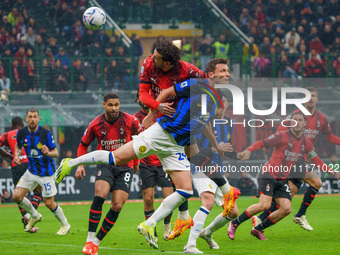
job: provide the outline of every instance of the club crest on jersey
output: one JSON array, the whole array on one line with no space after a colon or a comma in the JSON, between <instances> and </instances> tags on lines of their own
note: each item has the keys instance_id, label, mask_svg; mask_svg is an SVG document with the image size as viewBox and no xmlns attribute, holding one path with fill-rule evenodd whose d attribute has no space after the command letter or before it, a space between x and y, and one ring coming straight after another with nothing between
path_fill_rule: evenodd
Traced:
<instances>
[{"instance_id":1,"label":"club crest on jersey","mask_svg":"<svg viewBox=\"0 0 340 255\"><path fill-rule=\"evenodd\" d=\"M124 134L124 130L121 126L120 130L120 134L123 135Z\"/></svg>"},{"instance_id":2,"label":"club crest on jersey","mask_svg":"<svg viewBox=\"0 0 340 255\"><path fill-rule=\"evenodd\" d=\"M270 191L270 187L269 184L267 184L266 189L267 193L268 192Z\"/></svg>"},{"instance_id":3,"label":"club crest on jersey","mask_svg":"<svg viewBox=\"0 0 340 255\"><path fill-rule=\"evenodd\" d=\"M138 148L138 151L141 153L145 153L147 149L146 146L142 145Z\"/></svg>"},{"instance_id":4,"label":"club crest on jersey","mask_svg":"<svg viewBox=\"0 0 340 255\"><path fill-rule=\"evenodd\" d=\"M320 126L320 121L318 119L317 124L317 128L321 127Z\"/></svg>"},{"instance_id":5,"label":"club crest on jersey","mask_svg":"<svg viewBox=\"0 0 340 255\"><path fill-rule=\"evenodd\" d=\"M40 149L42 148L42 145L40 141L37 145L37 148Z\"/></svg>"},{"instance_id":6,"label":"club crest on jersey","mask_svg":"<svg viewBox=\"0 0 340 255\"><path fill-rule=\"evenodd\" d=\"M100 169L97 174L97 176L101 176L102 172Z\"/></svg>"}]
</instances>

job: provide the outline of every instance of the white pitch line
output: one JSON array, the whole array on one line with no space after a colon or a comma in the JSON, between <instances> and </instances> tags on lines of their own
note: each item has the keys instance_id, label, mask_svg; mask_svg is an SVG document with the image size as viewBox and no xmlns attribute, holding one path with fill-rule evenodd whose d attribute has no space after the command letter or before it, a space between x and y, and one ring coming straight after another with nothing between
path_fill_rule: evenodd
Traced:
<instances>
[{"instance_id":1,"label":"white pitch line","mask_svg":"<svg viewBox=\"0 0 340 255\"><path fill-rule=\"evenodd\" d=\"M136 252L162 252L163 249L153 250L155 249L145 250L140 249L122 248L105 247L101 247L100 245L100 249L111 250L133 251ZM0 243L20 244L27 245L40 245L51 246L51 244L49 243L39 243L31 242L27 243L27 242L8 241L4 240L0 240ZM61 244L53 244L53 246L74 247L76 247L81 249L84 247L82 246L75 245ZM183 252L164 251L163 251L164 253L179 254L183 254Z\"/></svg>"}]
</instances>

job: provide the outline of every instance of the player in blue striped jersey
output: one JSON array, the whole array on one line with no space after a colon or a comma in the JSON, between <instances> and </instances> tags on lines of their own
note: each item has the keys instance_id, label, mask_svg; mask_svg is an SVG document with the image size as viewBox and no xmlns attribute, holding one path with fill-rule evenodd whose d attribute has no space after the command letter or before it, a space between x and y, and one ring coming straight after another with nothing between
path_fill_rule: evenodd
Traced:
<instances>
[{"instance_id":1,"label":"player in blue striped jersey","mask_svg":"<svg viewBox=\"0 0 340 255\"><path fill-rule=\"evenodd\" d=\"M59 181L65 176L70 173L71 169L82 164L97 164L101 163L118 165L132 160L138 158L142 158L156 154L163 165L163 169L167 172L174 183L176 187L176 192L167 197L160 206L150 218L138 226L139 233L143 234L149 244L154 248L158 248L158 245L154 238L154 228L156 224L182 203L188 199L193 193L191 179L190 164L184 151L184 147L197 133L202 131L205 126L216 114L218 108L222 106L221 100L214 88L215 83L224 84L228 82L229 73L227 64L215 62L216 67L213 71L208 73L208 80L188 80L167 89L163 90L157 98L157 102L163 102L170 96L178 98L178 102L175 112L172 112L170 106L168 112L164 113L169 116L160 117L155 124L134 138L134 140L126 144L114 152L98 151L92 152L75 159L64 159L57 171L56 179ZM206 114L202 113L201 99L202 95L206 95ZM156 110L152 110L154 114L147 117L153 118ZM173 103L163 103L169 105Z\"/></svg>"},{"instance_id":2,"label":"player in blue striped jersey","mask_svg":"<svg viewBox=\"0 0 340 255\"><path fill-rule=\"evenodd\" d=\"M29 190L34 190L39 184L43 189L42 194L45 205L50 209L61 224L61 227L57 233L57 235L64 235L68 233L70 229L70 226L60 206L55 203L54 197L57 193L56 186L54 180L55 165L53 159L59 156L52 133L38 124L40 119L38 110L31 108L26 113L25 119L28 126L18 130L17 137L17 144L15 150L15 157L14 162L19 165L21 164L20 156L21 154L22 148L24 148L29 161L28 169L20 179L13 193L13 198L18 205L31 215L31 217L24 229L26 232L31 230L33 228L34 224L42 220L42 215L36 211L30 202L25 196Z\"/></svg>"}]
</instances>

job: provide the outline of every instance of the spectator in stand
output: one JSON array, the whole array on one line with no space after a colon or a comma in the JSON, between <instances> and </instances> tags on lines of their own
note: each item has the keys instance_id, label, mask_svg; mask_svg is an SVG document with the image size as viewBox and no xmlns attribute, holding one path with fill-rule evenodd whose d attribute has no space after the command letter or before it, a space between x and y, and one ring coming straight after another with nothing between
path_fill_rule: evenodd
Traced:
<instances>
[{"instance_id":1,"label":"spectator in stand","mask_svg":"<svg viewBox=\"0 0 340 255\"><path fill-rule=\"evenodd\" d=\"M270 53L270 38L267 36L263 38L263 42L260 44L259 49L260 53L262 53L266 55Z\"/></svg>"},{"instance_id":2,"label":"spectator in stand","mask_svg":"<svg viewBox=\"0 0 340 255\"><path fill-rule=\"evenodd\" d=\"M257 27L253 25L252 27L251 25L250 32L248 35L248 37L252 37L254 38L254 42L257 44L261 43L262 39L261 38L261 32Z\"/></svg>"},{"instance_id":3,"label":"spectator in stand","mask_svg":"<svg viewBox=\"0 0 340 255\"><path fill-rule=\"evenodd\" d=\"M309 35L308 36L307 40L309 41L313 39L317 36L318 36L318 30L317 26L313 25L314 26L311 26Z\"/></svg>"},{"instance_id":4,"label":"spectator in stand","mask_svg":"<svg viewBox=\"0 0 340 255\"><path fill-rule=\"evenodd\" d=\"M272 46L273 47L275 48L275 54L280 54L284 47L280 40L280 38L276 36L273 41Z\"/></svg>"},{"instance_id":5,"label":"spectator in stand","mask_svg":"<svg viewBox=\"0 0 340 255\"><path fill-rule=\"evenodd\" d=\"M34 63L32 59L28 59L27 67L27 71L28 75L27 78L27 87L29 92L36 92L37 90L36 83L37 85L36 79Z\"/></svg>"},{"instance_id":6,"label":"spectator in stand","mask_svg":"<svg viewBox=\"0 0 340 255\"><path fill-rule=\"evenodd\" d=\"M40 27L39 30L39 35L41 36L43 43L45 46L49 44L49 38L46 32L46 28L44 27Z\"/></svg>"},{"instance_id":7,"label":"spectator in stand","mask_svg":"<svg viewBox=\"0 0 340 255\"><path fill-rule=\"evenodd\" d=\"M317 21L317 25L316 25L319 32L323 30L325 24L323 19L321 18L320 17Z\"/></svg>"},{"instance_id":8,"label":"spectator in stand","mask_svg":"<svg viewBox=\"0 0 340 255\"><path fill-rule=\"evenodd\" d=\"M314 23L316 21L316 17L313 12L311 7L310 4L306 3L303 10L300 12L301 16L301 18L306 18L309 23Z\"/></svg>"},{"instance_id":9,"label":"spectator in stand","mask_svg":"<svg viewBox=\"0 0 340 255\"><path fill-rule=\"evenodd\" d=\"M181 54L181 60L191 63L193 62L192 59L192 46L186 37L183 37L181 40L181 46L180 50Z\"/></svg>"},{"instance_id":10,"label":"spectator in stand","mask_svg":"<svg viewBox=\"0 0 340 255\"><path fill-rule=\"evenodd\" d=\"M13 88L14 91L25 91L25 89L24 89L19 85L21 85L20 82L20 76L19 71L18 62L15 58L12 62L12 68L14 80L12 80Z\"/></svg>"},{"instance_id":11,"label":"spectator in stand","mask_svg":"<svg viewBox=\"0 0 340 255\"><path fill-rule=\"evenodd\" d=\"M66 2L63 2L59 7L56 14L56 19L58 23L58 26L59 32L62 36L66 36L69 32L70 28L74 22L73 21L73 17L71 12L72 12L71 8L68 8L68 6Z\"/></svg>"},{"instance_id":12,"label":"spectator in stand","mask_svg":"<svg viewBox=\"0 0 340 255\"><path fill-rule=\"evenodd\" d=\"M321 58L324 66L323 67L327 78L328 77L332 77L333 73L332 74L333 64L334 59L332 54L331 51L331 47L326 47L324 50L324 51Z\"/></svg>"},{"instance_id":13,"label":"spectator in stand","mask_svg":"<svg viewBox=\"0 0 340 255\"><path fill-rule=\"evenodd\" d=\"M80 20L77 20L74 24L71 31L71 35L74 45L75 49L75 54L76 56L79 55L79 52L82 41L82 37L84 33L84 26L82 25Z\"/></svg>"},{"instance_id":14,"label":"spectator in stand","mask_svg":"<svg viewBox=\"0 0 340 255\"><path fill-rule=\"evenodd\" d=\"M293 39L293 43L296 48L300 40L300 36L296 31L295 27L293 27L285 36L285 43L289 43L289 40L290 38Z\"/></svg>"},{"instance_id":15,"label":"spectator in stand","mask_svg":"<svg viewBox=\"0 0 340 255\"><path fill-rule=\"evenodd\" d=\"M279 38L281 42L283 38L284 40L285 33L283 29L282 30L282 26L281 24L277 24L273 26L275 28L275 32L273 33L274 37L279 37Z\"/></svg>"},{"instance_id":16,"label":"spectator in stand","mask_svg":"<svg viewBox=\"0 0 340 255\"><path fill-rule=\"evenodd\" d=\"M308 35L305 30L304 27L305 26L299 25L297 29L297 32L300 36L300 41L301 39L305 39L309 36Z\"/></svg>"},{"instance_id":17,"label":"spectator in stand","mask_svg":"<svg viewBox=\"0 0 340 255\"><path fill-rule=\"evenodd\" d=\"M253 19L249 13L249 10L247 8L243 8L242 11L241 16L240 14L239 20L240 24L244 24L244 23L246 20L250 22L252 22Z\"/></svg>"},{"instance_id":18,"label":"spectator in stand","mask_svg":"<svg viewBox=\"0 0 340 255\"><path fill-rule=\"evenodd\" d=\"M114 90L112 89L118 90L119 87L121 82L120 83L120 78L118 73L119 71L117 65L117 61L115 60L111 60L111 62L107 69L106 76L106 88L111 91Z\"/></svg>"},{"instance_id":19,"label":"spectator in stand","mask_svg":"<svg viewBox=\"0 0 340 255\"><path fill-rule=\"evenodd\" d=\"M143 47L140 40L139 36L135 35L137 34L132 34L131 38L130 38L132 42L132 47L133 65L133 72L134 76L140 75L139 74L139 60L140 58L143 54Z\"/></svg>"},{"instance_id":20,"label":"spectator in stand","mask_svg":"<svg viewBox=\"0 0 340 255\"><path fill-rule=\"evenodd\" d=\"M82 38L81 49L81 55L87 57L85 56L89 56L89 51L90 45L94 42L95 38L93 30L87 29L86 28L86 32Z\"/></svg>"},{"instance_id":21,"label":"spectator in stand","mask_svg":"<svg viewBox=\"0 0 340 255\"><path fill-rule=\"evenodd\" d=\"M220 40L213 43L212 46L214 50L215 56L213 57L218 58L223 58L227 59L228 57L229 48L229 44L226 39L226 36L224 35L220 35L219 39Z\"/></svg>"},{"instance_id":22,"label":"spectator in stand","mask_svg":"<svg viewBox=\"0 0 340 255\"><path fill-rule=\"evenodd\" d=\"M33 47L35 43L36 39L36 36L32 27L28 27L27 32L25 35L26 38L28 43Z\"/></svg>"},{"instance_id":23,"label":"spectator in stand","mask_svg":"<svg viewBox=\"0 0 340 255\"><path fill-rule=\"evenodd\" d=\"M258 21L260 27L265 27L266 25L266 16L264 12L262 10L261 6L258 6L257 5L256 10L254 14L255 19Z\"/></svg>"},{"instance_id":24,"label":"spectator in stand","mask_svg":"<svg viewBox=\"0 0 340 255\"><path fill-rule=\"evenodd\" d=\"M50 48L53 55L54 55L58 54L59 50L59 46L56 45L57 39L53 37L50 37L48 40L48 48Z\"/></svg>"},{"instance_id":25,"label":"spectator in stand","mask_svg":"<svg viewBox=\"0 0 340 255\"><path fill-rule=\"evenodd\" d=\"M110 41L110 37L106 34L104 29L100 29L99 32L98 38L100 42L102 49L104 50L106 46L109 42ZM132 38L131 39L132 41Z\"/></svg>"},{"instance_id":26,"label":"spectator in stand","mask_svg":"<svg viewBox=\"0 0 340 255\"><path fill-rule=\"evenodd\" d=\"M322 60L318 59L317 58L317 53L315 49L312 49L311 52L311 56L306 63L305 69L306 67L306 73L307 77L313 78L317 78L324 77L324 73L323 64Z\"/></svg>"},{"instance_id":27,"label":"spectator in stand","mask_svg":"<svg viewBox=\"0 0 340 255\"><path fill-rule=\"evenodd\" d=\"M316 15L315 13L316 17L324 19L328 16L324 13L324 9L320 4L317 8Z\"/></svg>"},{"instance_id":28,"label":"spectator in stand","mask_svg":"<svg viewBox=\"0 0 340 255\"><path fill-rule=\"evenodd\" d=\"M5 29L5 27L1 26L0 27L0 45L6 45L8 43L9 39L9 34Z\"/></svg>"},{"instance_id":29,"label":"spectator in stand","mask_svg":"<svg viewBox=\"0 0 340 255\"><path fill-rule=\"evenodd\" d=\"M291 54L297 54L297 49L294 43L294 42L293 38L289 38L287 42L284 45L285 48L288 49L288 53Z\"/></svg>"},{"instance_id":30,"label":"spectator in stand","mask_svg":"<svg viewBox=\"0 0 340 255\"><path fill-rule=\"evenodd\" d=\"M26 34L27 30L27 26L24 21L24 18L21 14L18 19L18 21L15 26L17 30L18 33L22 36Z\"/></svg>"},{"instance_id":31,"label":"spectator in stand","mask_svg":"<svg viewBox=\"0 0 340 255\"><path fill-rule=\"evenodd\" d=\"M17 8L13 8L11 13L8 16L8 22L11 23L12 26L14 27L18 21L19 16L19 12L18 12Z\"/></svg>"},{"instance_id":32,"label":"spectator in stand","mask_svg":"<svg viewBox=\"0 0 340 255\"><path fill-rule=\"evenodd\" d=\"M339 56L340 54L340 36L339 36L337 37L336 37L332 47L332 50L333 52L338 54Z\"/></svg>"},{"instance_id":33,"label":"spectator in stand","mask_svg":"<svg viewBox=\"0 0 340 255\"><path fill-rule=\"evenodd\" d=\"M23 4L23 0L16 0L16 2L13 7L18 9L19 12L21 12L25 11L26 8L24 2Z\"/></svg>"},{"instance_id":34,"label":"spectator in stand","mask_svg":"<svg viewBox=\"0 0 340 255\"><path fill-rule=\"evenodd\" d=\"M165 41L165 37L162 35L161 35L157 37L156 41L152 46L151 50L151 54L155 53L154 52L154 51L161 42Z\"/></svg>"},{"instance_id":35,"label":"spectator in stand","mask_svg":"<svg viewBox=\"0 0 340 255\"><path fill-rule=\"evenodd\" d=\"M320 40L318 36L315 36L314 38L309 41L309 49L315 49L318 54L322 53L324 51L324 47L322 42Z\"/></svg>"},{"instance_id":36,"label":"spectator in stand","mask_svg":"<svg viewBox=\"0 0 340 255\"><path fill-rule=\"evenodd\" d=\"M258 77L270 77L271 73L271 69L270 67L271 61L265 55L265 54L260 52L260 55L256 59L254 62L255 76Z\"/></svg>"},{"instance_id":37,"label":"spectator in stand","mask_svg":"<svg viewBox=\"0 0 340 255\"><path fill-rule=\"evenodd\" d=\"M267 8L267 17L269 21L270 22L274 21L279 15L280 11L280 5L278 1L279 0L270 0L270 1Z\"/></svg>"},{"instance_id":38,"label":"spectator in stand","mask_svg":"<svg viewBox=\"0 0 340 255\"><path fill-rule=\"evenodd\" d=\"M39 58L44 56L45 54L45 47L43 43L42 39L40 35L37 35L34 45L33 49L34 57L38 57Z\"/></svg>"},{"instance_id":39,"label":"spectator in stand","mask_svg":"<svg viewBox=\"0 0 340 255\"><path fill-rule=\"evenodd\" d=\"M20 37L21 37L19 33L17 33L16 27L12 27L12 29L10 35L11 36L13 36L15 40L16 43L19 43L20 41Z\"/></svg>"},{"instance_id":40,"label":"spectator in stand","mask_svg":"<svg viewBox=\"0 0 340 255\"><path fill-rule=\"evenodd\" d=\"M62 46L60 49L59 47L59 53L54 56L55 60L60 59L61 64L64 69L68 70L70 68L71 64L69 58L65 52L65 50Z\"/></svg>"},{"instance_id":41,"label":"spectator in stand","mask_svg":"<svg viewBox=\"0 0 340 255\"><path fill-rule=\"evenodd\" d=\"M201 65L201 70L205 71L207 63L211 60L211 56L213 55L213 49L212 47L209 39L205 37L201 39L201 42L199 46L200 59Z\"/></svg>"},{"instance_id":42,"label":"spectator in stand","mask_svg":"<svg viewBox=\"0 0 340 255\"><path fill-rule=\"evenodd\" d=\"M22 36L20 42L18 46L21 47L25 47L23 48L27 51L28 49L32 49L32 46L31 45L27 43L27 38L24 36Z\"/></svg>"},{"instance_id":43,"label":"spectator in stand","mask_svg":"<svg viewBox=\"0 0 340 255\"><path fill-rule=\"evenodd\" d=\"M82 63L80 59L78 59L73 63L74 69L74 82L75 88L73 88L77 91L86 91L87 89L87 80L85 77L84 72L82 67Z\"/></svg>"},{"instance_id":44,"label":"spectator in stand","mask_svg":"<svg viewBox=\"0 0 340 255\"><path fill-rule=\"evenodd\" d=\"M237 187L240 189L242 195L248 196L253 195L253 191L255 188L255 186L253 182L249 177L248 179L248 173L246 172L242 172L241 174L241 178L239 179Z\"/></svg>"},{"instance_id":45,"label":"spectator in stand","mask_svg":"<svg viewBox=\"0 0 340 255\"><path fill-rule=\"evenodd\" d=\"M12 24L8 22L8 16L6 15L5 14L2 18L2 24L1 22L0 26L3 26L7 32L10 32L11 31L13 26L12 25Z\"/></svg>"},{"instance_id":46,"label":"spectator in stand","mask_svg":"<svg viewBox=\"0 0 340 255\"><path fill-rule=\"evenodd\" d=\"M100 42L99 40L95 40L93 44L90 45L88 52L90 57L102 57L102 50L100 46ZM97 58L93 58L95 59L91 59L92 65L96 74L99 74L100 72L100 60Z\"/></svg>"},{"instance_id":47,"label":"spectator in stand","mask_svg":"<svg viewBox=\"0 0 340 255\"><path fill-rule=\"evenodd\" d=\"M10 203L14 202L11 196L10 195L8 190L4 189L3 192L2 198L1 199L1 203ZM3 168L5 164L3 164L2 166ZM2 161L5 162L6 162L6 160Z\"/></svg>"},{"instance_id":48,"label":"spectator in stand","mask_svg":"<svg viewBox=\"0 0 340 255\"><path fill-rule=\"evenodd\" d=\"M68 91L69 89L69 84L68 82L69 74L67 69L63 68L61 63L60 59L56 59L54 69L53 67L54 81L54 87L52 91Z\"/></svg>"},{"instance_id":49,"label":"spectator in stand","mask_svg":"<svg viewBox=\"0 0 340 255\"><path fill-rule=\"evenodd\" d=\"M326 13L330 16L336 17L335 16L339 15L340 5L338 1L336 0L330 0L325 3L325 13Z\"/></svg>"},{"instance_id":50,"label":"spectator in stand","mask_svg":"<svg viewBox=\"0 0 340 255\"><path fill-rule=\"evenodd\" d=\"M54 57L54 56L50 48L48 48L50 47L46 48L45 55L48 59L48 61L52 68L54 67L54 62L55 64Z\"/></svg>"},{"instance_id":51,"label":"spectator in stand","mask_svg":"<svg viewBox=\"0 0 340 255\"><path fill-rule=\"evenodd\" d=\"M0 10L2 10L2 14L3 13L7 15L9 14L12 9L13 5L12 0L2 0L0 3Z\"/></svg>"},{"instance_id":52,"label":"spectator in stand","mask_svg":"<svg viewBox=\"0 0 340 255\"><path fill-rule=\"evenodd\" d=\"M301 13L301 12L304 8L304 0L296 0L294 7L295 13L297 17L299 17Z\"/></svg>"},{"instance_id":53,"label":"spectator in stand","mask_svg":"<svg viewBox=\"0 0 340 255\"><path fill-rule=\"evenodd\" d=\"M1 94L4 94L4 98L8 99L7 98L10 92L10 79L7 77L6 76L5 68L4 67L1 60L0 61L0 88Z\"/></svg>"},{"instance_id":54,"label":"spectator in stand","mask_svg":"<svg viewBox=\"0 0 340 255\"><path fill-rule=\"evenodd\" d=\"M116 55L118 57L117 62L117 66L118 66L117 70L118 74L121 78L121 85L119 89L125 89L125 90L129 89L130 83L130 72L131 74L130 65L130 58L128 58L124 48L123 46L119 46L117 50ZM134 83L137 84L137 82Z\"/></svg>"},{"instance_id":55,"label":"spectator in stand","mask_svg":"<svg viewBox=\"0 0 340 255\"><path fill-rule=\"evenodd\" d=\"M28 27L33 27L31 28L35 31L33 32L37 32L39 29L39 28L35 21L32 17L30 17L28 23Z\"/></svg>"},{"instance_id":56,"label":"spectator in stand","mask_svg":"<svg viewBox=\"0 0 340 255\"><path fill-rule=\"evenodd\" d=\"M113 55L112 53L112 49L108 43L105 48L104 55L103 53L104 61L104 68L107 69L111 64L112 59ZM105 72L107 71L106 69Z\"/></svg>"},{"instance_id":57,"label":"spectator in stand","mask_svg":"<svg viewBox=\"0 0 340 255\"><path fill-rule=\"evenodd\" d=\"M20 67L26 66L27 64L27 54L24 47L22 46L20 46L18 51L14 56L17 60Z\"/></svg>"},{"instance_id":58,"label":"spectator in stand","mask_svg":"<svg viewBox=\"0 0 340 255\"><path fill-rule=\"evenodd\" d=\"M331 46L334 42L335 38L334 31L333 33L331 25L327 25L329 24L325 25L324 29L320 34L320 39L323 44L323 45L325 48Z\"/></svg>"},{"instance_id":59,"label":"spectator in stand","mask_svg":"<svg viewBox=\"0 0 340 255\"><path fill-rule=\"evenodd\" d=\"M54 89L53 75L54 75L52 71L52 66L50 62L49 62L47 58L44 58L43 61L43 78L44 90L47 91L53 91Z\"/></svg>"}]
</instances>

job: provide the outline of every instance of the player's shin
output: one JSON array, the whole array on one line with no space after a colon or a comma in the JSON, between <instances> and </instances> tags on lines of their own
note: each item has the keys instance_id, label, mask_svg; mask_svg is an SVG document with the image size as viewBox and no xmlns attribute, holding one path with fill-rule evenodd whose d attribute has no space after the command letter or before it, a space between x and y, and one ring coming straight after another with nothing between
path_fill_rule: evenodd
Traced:
<instances>
[{"instance_id":1,"label":"player's shin","mask_svg":"<svg viewBox=\"0 0 340 255\"><path fill-rule=\"evenodd\" d=\"M34 208L29 200L25 197L23 199L18 205L32 216L33 218L38 217L38 213Z\"/></svg>"},{"instance_id":2,"label":"player's shin","mask_svg":"<svg viewBox=\"0 0 340 255\"><path fill-rule=\"evenodd\" d=\"M178 190L170 195L164 199L162 203L149 219L144 223L148 226L150 226L155 227L157 223L163 219L168 215L176 208L181 204L184 202L193 195L193 191L186 190L182 190L178 189Z\"/></svg>"},{"instance_id":3,"label":"player's shin","mask_svg":"<svg viewBox=\"0 0 340 255\"><path fill-rule=\"evenodd\" d=\"M209 226L205 228L207 233L207 234L211 234L224 226L232 219L228 218L228 215L227 217L223 217L222 213L221 213L213 220Z\"/></svg>"},{"instance_id":4,"label":"player's shin","mask_svg":"<svg viewBox=\"0 0 340 255\"><path fill-rule=\"evenodd\" d=\"M94 151L68 161L69 167L74 168L80 165L84 165L103 164L108 164L115 165L115 159L113 153L112 153L108 151L101 150L97 151Z\"/></svg>"},{"instance_id":5,"label":"player's shin","mask_svg":"<svg viewBox=\"0 0 340 255\"><path fill-rule=\"evenodd\" d=\"M93 242L97 228L101 218L102 212L102 207L105 200L104 198L97 196L95 196L92 203L89 215L89 216L88 236L86 242Z\"/></svg>"},{"instance_id":6,"label":"player's shin","mask_svg":"<svg viewBox=\"0 0 340 255\"><path fill-rule=\"evenodd\" d=\"M193 218L194 225L195 226L191 228L189 238L187 245L188 246L196 246L196 242L199 235L204 225L204 223L206 219L210 212L209 210L202 206L201 206L199 210L198 210Z\"/></svg>"},{"instance_id":7,"label":"player's shin","mask_svg":"<svg viewBox=\"0 0 340 255\"><path fill-rule=\"evenodd\" d=\"M52 211L57 220L61 223L62 226L67 226L69 225L67 220L63 212L62 208L58 205L57 206L53 211Z\"/></svg>"}]
</instances>

